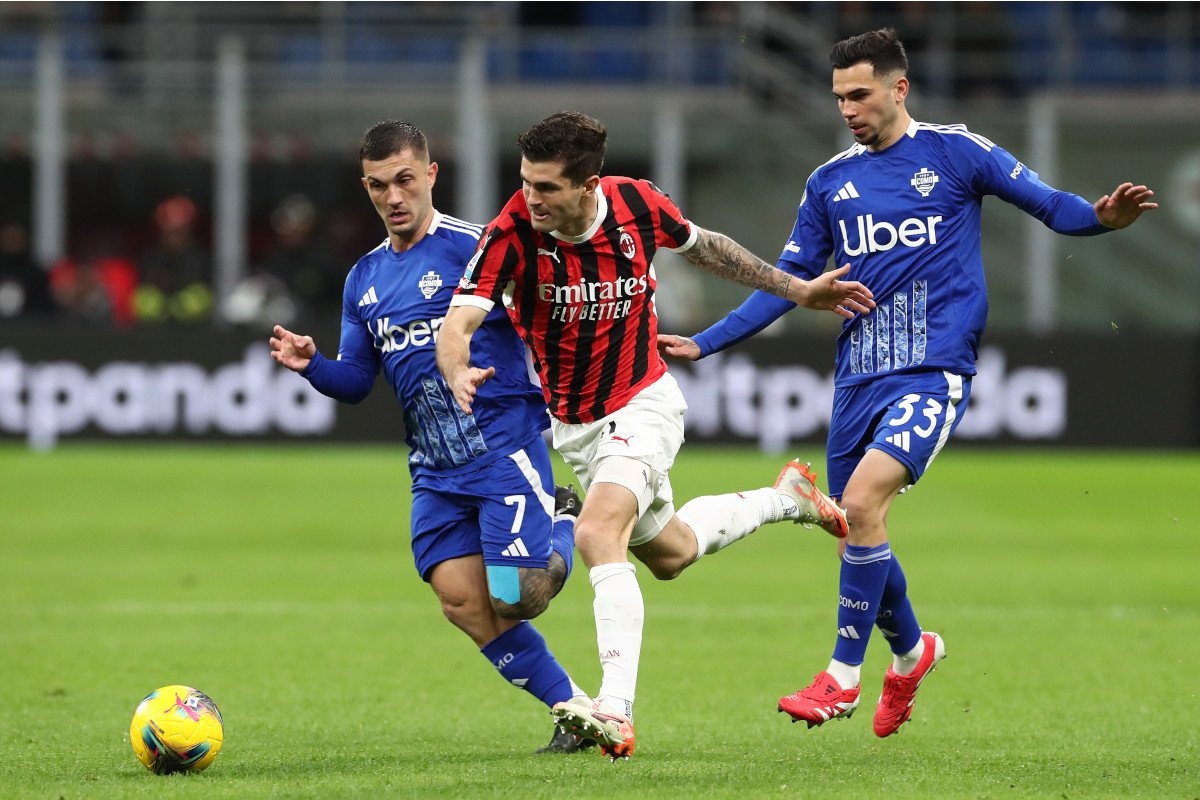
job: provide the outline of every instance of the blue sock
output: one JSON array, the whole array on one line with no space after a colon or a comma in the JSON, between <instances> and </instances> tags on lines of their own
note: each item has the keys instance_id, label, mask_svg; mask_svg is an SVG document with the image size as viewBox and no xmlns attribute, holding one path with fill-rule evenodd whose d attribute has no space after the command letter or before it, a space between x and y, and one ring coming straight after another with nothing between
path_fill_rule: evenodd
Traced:
<instances>
[{"instance_id":1,"label":"blue sock","mask_svg":"<svg viewBox=\"0 0 1200 800\"><path fill-rule=\"evenodd\" d=\"M571 698L572 690L570 678L550 651L544 639L534 626L527 621L522 621L483 647L480 651L497 669L503 678L536 697L549 707Z\"/></svg>"},{"instance_id":2,"label":"blue sock","mask_svg":"<svg viewBox=\"0 0 1200 800\"><path fill-rule=\"evenodd\" d=\"M921 631L907 595L906 578L897 559L893 553L882 597L880 601L876 624L887 639L893 653L902 655L911 651L920 639Z\"/></svg>"},{"instance_id":3,"label":"blue sock","mask_svg":"<svg viewBox=\"0 0 1200 800\"><path fill-rule=\"evenodd\" d=\"M573 517L564 515L554 519L552 531L552 550L560 554L566 564L567 576L568 578L573 566L573 558L575 546L574 531L575 521Z\"/></svg>"},{"instance_id":4,"label":"blue sock","mask_svg":"<svg viewBox=\"0 0 1200 800\"><path fill-rule=\"evenodd\" d=\"M889 543L885 543L875 547L847 546L843 557L840 574L838 621L838 636L833 655L834 659L850 665L858 665L862 663L887 578L891 560Z\"/></svg>"}]
</instances>

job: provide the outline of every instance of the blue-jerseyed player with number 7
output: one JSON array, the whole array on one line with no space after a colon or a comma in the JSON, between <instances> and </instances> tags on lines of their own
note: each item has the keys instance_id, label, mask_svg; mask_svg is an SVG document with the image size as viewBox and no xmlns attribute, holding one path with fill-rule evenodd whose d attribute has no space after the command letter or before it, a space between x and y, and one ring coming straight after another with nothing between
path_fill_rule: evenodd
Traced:
<instances>
[{"instance_id":1,"label":"blue-jerseyed player with number 7","mask_svg":"<svg viewBox=\"0 0 1200 800\"><path fill-rule=\"evenodd\" d=\"M338 359L325 359L311 338L276 326L270 343L274 360L306 378L319 392L353 404L366 398L382 368L403 409L412 485L411 522L412 547L417 570L438 596L445 617L470 637L504 678L551 706L581 693L531 624L566 581L574 556L574 518L582 504L570 487L555 488L548 449L541 434L550 425L542 392L527 364L526 351L503 308L488 316L481 328L480 348L498 374L480 393L475 415L461 413L435 365L435 342L451 298L477 246L482 228L436 211L431 198L439 166L430 160L426 136L409 122L384 121L367 131L360 150L362 183L387 229L387 239L356 262L345 281ZM573 752L593 745L557 727L549 744L538 752Z\"/></svg>"},{"instance_id":2,"label":"blue-jerseyed player with number 7","mask_svg":"<svg viewBox=\"0 0 1200 800\"><path fill-rule=\"evenodd\" d=\"M877 736L890 736L909 719L918 686L946 654L940 635L922 631L909 601L904 573L890 546L886 523L889 507L899 493L919 480L963 417L988 310L980 246L981 201L992 194L1026 211L1060 234L1087 236L1128 226L1155 204L1147 187L1124 182L1095 203L1051 187L1009 153L961 125L934 125L914 121L904 107L909 88L907 55L894 30L886 28L846 39L832 48L832 91L856 143L818 168L808 179L794 228L777 265L806 279L821 273L830 257L852 265L851 276L873 288L877 307L846 322L837 342L834 404L828 441L828 492L845 508L850 528L841 564L836 646L829 666L807 687L780 700L778 709L811 726L851 715L859 703L861 667L872 628L878 626L894 652L873 720ZM758 291L730 315L695 337L660 336L659 345L670 356L697 359L757 334L793 305Z\"/></svg>"}]
</instances>

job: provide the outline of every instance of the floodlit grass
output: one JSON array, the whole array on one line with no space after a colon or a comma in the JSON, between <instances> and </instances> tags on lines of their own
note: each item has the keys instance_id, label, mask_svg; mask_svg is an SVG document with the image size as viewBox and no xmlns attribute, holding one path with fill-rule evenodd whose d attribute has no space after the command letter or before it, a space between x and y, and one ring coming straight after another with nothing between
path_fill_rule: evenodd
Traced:
<instances>
[{"instance_id":1,"label":"floodlit grass","mask_svg":"<svg viewBox=\"0 0 1200 800\"><path fill-rule=\"evenodd\" d=\"M894 506L890 528L921 621L946 638L949 658L924 687L912 721L897 737L877 740L869 718L889 656L878 635L868 650L863 707L856 718L809 731L774 712L777 698L804 685L826 664L834 642L837 566L832 538L791 525L771 526L664 585L639 569L647 610L638 704L638 754L614 766L593 752L573 757L532 755L552 732L548 714L535 700L503 683L466 638L442 619L432 594L413 571L408 548L407 466L399 449L310 447L268 448L67 445L42 455L8 444L0 454L0 797L75 798L687 797L1200 798L1200 455L1193 453L1083 453L979 450L959 443L948 448L924 481ZM173 683L193 684L217 699L226 719L226 746L205 774L158 777L136 764L126 738L133 707L150 689ZM752 452L686 446L672 476L678 499L770 483L782 459ZM589 585L581 568L538 625L578 682L594 692L599 681Z\"/></svg>"}]
</instances>

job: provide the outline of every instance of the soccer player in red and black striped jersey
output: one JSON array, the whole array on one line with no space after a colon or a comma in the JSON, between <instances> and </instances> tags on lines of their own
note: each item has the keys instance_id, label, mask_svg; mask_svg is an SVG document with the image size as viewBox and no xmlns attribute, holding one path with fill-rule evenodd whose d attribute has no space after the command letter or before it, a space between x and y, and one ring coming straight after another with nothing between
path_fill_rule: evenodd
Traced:
<instances>
[{"instance_id":1,"label":"soccer player in red and black striped jersey","mask_svg":"<svg viewBox=\"0 0 1200 800\"><path fill-rule=\"evenodd\" d=\"M576 526L576 543L596 593L595 611L603 680L595 701L581 696L555 706L554 716L565 729L597 741L611 758L633 753L632 707L641 645L643 602L627 551L633 552L660 579L671 579L704 554L715 552L767 523L789 519L846 535L843 512L811 484L811 476L793 469L774 487L694 499L675 512L668 473L683 439L684 399L657 349L656 280L652 262L658 249L670 249L707 271L814 309L830 310L847 317L871 311L871 294L862 284L840 280L848 266L806 282L768 265L731 239L692 224L670 199L649 181L600 176L608 138L603 124L579 112L563 112L547 118L519 136L522 186L488 228L457 290L438 337L437 362L459 406L469 413L478 388L496 373L493 366L471 362L470 339L490 309L502 302L531 352L552 416L554 445L588 491Z\"/></svg>"}]
</instances>

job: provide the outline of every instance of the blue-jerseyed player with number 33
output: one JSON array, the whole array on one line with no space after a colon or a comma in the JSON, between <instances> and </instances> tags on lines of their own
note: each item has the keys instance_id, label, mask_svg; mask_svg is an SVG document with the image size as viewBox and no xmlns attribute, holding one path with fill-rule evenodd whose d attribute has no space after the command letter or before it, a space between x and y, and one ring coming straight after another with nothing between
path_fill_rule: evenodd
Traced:
<instances>
[{"instance_id":1,"label":"blue-jerseyed player with number 33","mask_svg":"<svg viewBox=\"0 0 1200 800\"><path fill-rule=\"evenodd\" d=\"M809 280L823 271L830 256L853 266L849 275L871 287L878 305L846 322L837 343L834 404L828 441L828 493L846 509L849 531L841 564L836 643L830 665L809 686L779 700L779 710L811 726L851 715L859 703L861 667L872 628L878 625L894 653L874 716L874 732L882 738L896 732L910 717L918 686L946 654L940 635L922 631L908 599L906 581L885 530L888 509L897 495L920 478L954 430L965 409L988 310L980 246L981 201L992 194L1031 214L1057 233L1085 237L1128 226L1156 205L1151 190L1125 182L1095 203L1049 186L1006 151L960 125L934 125L914 121L904 107L909 88L906 51L891 28L847 38L831 50L833 95L856 143L810 175L791 235L777 266ZM692 338L662 334L658 343L667 355L696 359L747 339L795 306L760 290L724 319Z\"/></svg>"},{"instance_id":2,"label":"blue-jerseyed player with number 33","mask_svg":"<svg viewBox=\"0 0 1200 800\"><path fill-rule=\"evenodd\" d=\"M356 403L367 397L382 367L403 409L412 485L411 535L416 568L438 596L445 617L469 636L503 677L550 706L582 693L553 656L539 632L527 621L541 613L566 580L573 561L574 519L582 504L569 486L556 489L543 431L550 426L544 398L527 362L526 351L503 307L488 315L476 340L483 356L498 374L481 389L473 416L460 412L435 363L435 342L451 298L477 246L483 228L437 212L431 200L439 166L430 160L426 136L409 122L384 121L367 131L360 150L362 183L387 229L388 239L357 261L345 280L338 360L322 357L311 338L276 326L270 343L274 360L306 378L319 391L343 402ZM549 745L538 752L574 752L594 744L557 728Z\"/></svg>"}]
</instances>

